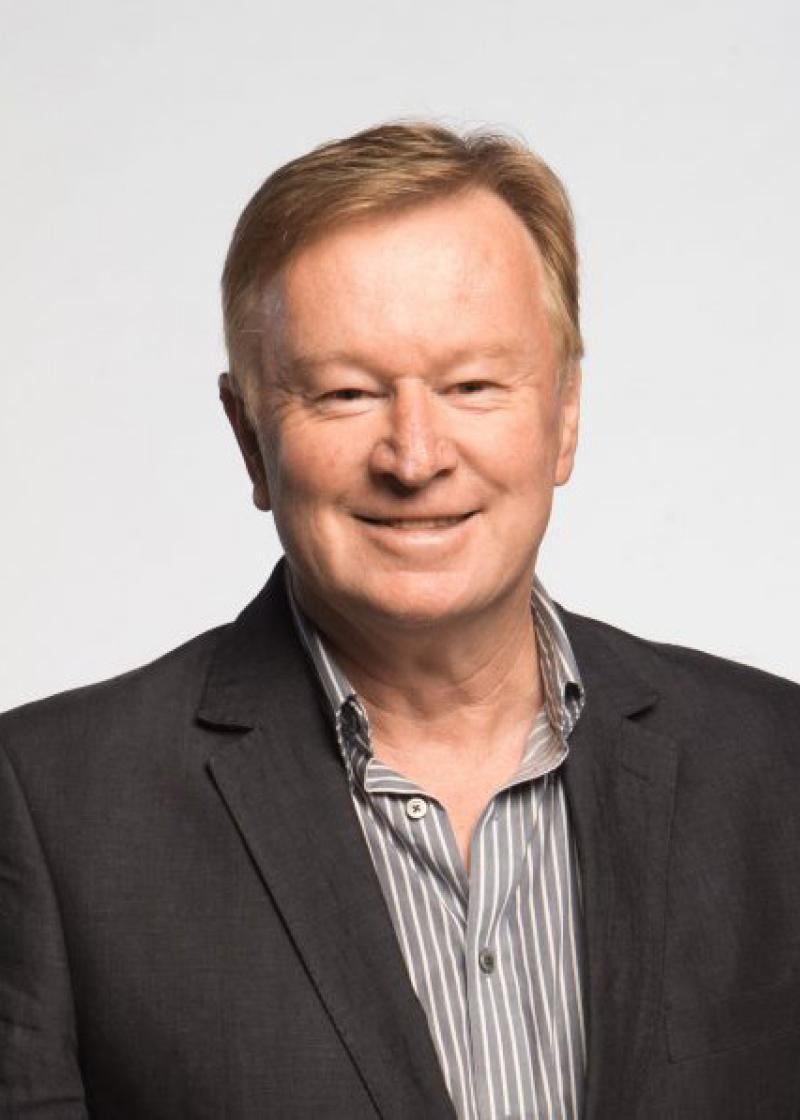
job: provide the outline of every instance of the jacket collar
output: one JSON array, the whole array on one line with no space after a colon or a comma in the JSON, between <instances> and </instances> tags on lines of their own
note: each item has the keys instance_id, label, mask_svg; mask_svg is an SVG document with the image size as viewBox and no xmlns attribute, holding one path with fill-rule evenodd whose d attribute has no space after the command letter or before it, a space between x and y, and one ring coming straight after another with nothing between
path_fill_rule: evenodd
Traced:
<instances>
[{"instance_id":1,"label":"jacket collar","mask_svg":"<svg viewBox=\"0 0 800 1120\"><path fill-rule=\"evenodd\" d=\"M304 657L295 636L285 589L285 561L281 560L260 592L242 611L234 622L223 629L211 661L197 713L199 721L212 726L245 729L256 727L269 717L276 696L287 689L292 693L307 673Z\"/></svg>"}]
</instances>

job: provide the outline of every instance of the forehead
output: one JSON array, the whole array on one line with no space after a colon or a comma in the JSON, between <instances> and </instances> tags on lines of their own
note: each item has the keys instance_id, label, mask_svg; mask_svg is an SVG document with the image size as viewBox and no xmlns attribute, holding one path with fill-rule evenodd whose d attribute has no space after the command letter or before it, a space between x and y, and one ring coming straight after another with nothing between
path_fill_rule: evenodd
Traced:
<instances>
[{"instance_id":1,"label":"forehead","mask_svg":"<svg viewBox=\"0 0 800 1120\"><path fill-rule=\"evenodd\" d=\"M431 361L446 351L463 352L473 347L528 348L534 342L541 347L543 332L549 335L543 266L537 246L521 220L503 200L487 190L471 190L391 215L367 218L324 233L290 260L266 294L267 306L272 305L273 341L290 354L357 349L385 360L393 356Z\"/></svg>"}]
</instances>

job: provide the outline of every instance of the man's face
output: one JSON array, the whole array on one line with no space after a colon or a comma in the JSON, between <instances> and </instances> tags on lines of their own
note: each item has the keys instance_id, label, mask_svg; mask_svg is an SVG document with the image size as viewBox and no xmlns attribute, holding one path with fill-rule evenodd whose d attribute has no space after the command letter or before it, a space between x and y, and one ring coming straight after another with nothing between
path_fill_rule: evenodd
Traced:
<instances>
[{"instance_id":1,"label":"man's face","mask_svg":"<svg viewBox=\"0 0 800 1120\"><path fill-rule=\"evenodd\" d=\"M302 597L348 618L402 626L438 624L478 616L514 599L527 600L535 559L549 517L554 487L568 480L573 462L578 418L579 372L559 390L556 347L545 304L543 271L538 250L523 224L504 202L487 191L475 190L385 218L367 220L325 235L297 253L276 282L277 309L270 312L263 355L264 370L255 416L260 456L251 468L256 505L270 509Z\"/></svg>"}]
</instances>

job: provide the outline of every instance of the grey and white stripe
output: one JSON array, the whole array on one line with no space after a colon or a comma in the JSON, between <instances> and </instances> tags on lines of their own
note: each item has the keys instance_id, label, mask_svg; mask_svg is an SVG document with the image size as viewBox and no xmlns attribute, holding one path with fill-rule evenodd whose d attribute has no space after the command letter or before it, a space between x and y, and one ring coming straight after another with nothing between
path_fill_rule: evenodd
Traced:
<instances>
[{"instance_id":1,"label":"grey and white stripe","mask_svg":"<svg viewBox=\"0 0 800 1120\"><path fill-rule=\"evenodd\" d=\"M583 995L583 955L579 871L560 770L569 748L568 739L584 704L584 691L569 641L552 603L539 580L533 580L532 603L545 702L534 723L520 768L486 807L475 829L470 874L466 873L446 811L432 795L383 764L372 752L366 710L311 622L300 612L288 584L296 625L329 700L353 800L415 992L425 1011L444 1077L459 1117L465 1120L577 1120L582 1114L586 1053Z\"/></svg>"}]
</instances>

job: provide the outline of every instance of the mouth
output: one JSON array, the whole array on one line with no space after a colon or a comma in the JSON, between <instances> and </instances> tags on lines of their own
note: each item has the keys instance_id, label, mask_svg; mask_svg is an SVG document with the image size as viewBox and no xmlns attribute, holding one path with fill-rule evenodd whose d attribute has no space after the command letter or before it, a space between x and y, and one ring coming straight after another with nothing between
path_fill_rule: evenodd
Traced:
<instances>
[{"instance_id":1,"label":"mouth","mask_svg":"<svg viewBox=\"0 0 800 1120\"><path fill-rule=\"evenodd\" d=\"M435 516L423 518L419 517L393 517L381 518L362 515L356 515L357 519L367 524L393 529L408 531L430 531L443 530L460 525L475 515L477 511L473 510L463 514Z\"/></svg>"}]
</instances>

